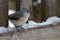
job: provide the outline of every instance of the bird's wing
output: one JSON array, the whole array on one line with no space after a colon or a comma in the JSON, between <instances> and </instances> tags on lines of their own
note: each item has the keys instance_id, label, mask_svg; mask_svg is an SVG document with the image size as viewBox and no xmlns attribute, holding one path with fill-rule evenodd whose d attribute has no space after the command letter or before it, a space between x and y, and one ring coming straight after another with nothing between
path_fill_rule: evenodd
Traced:
<instances>
[{"instance_id":1,"label":"bird's wing","mask_svg":"<svg viewBox=\"0 0 60 40\"><path fill-rule=\"evenodd\" d=\"M17 20L22 17L23 17L23 13L19 11L13 14L9 15L9 19L16 20Z\"/></svg>"}]
</instances>

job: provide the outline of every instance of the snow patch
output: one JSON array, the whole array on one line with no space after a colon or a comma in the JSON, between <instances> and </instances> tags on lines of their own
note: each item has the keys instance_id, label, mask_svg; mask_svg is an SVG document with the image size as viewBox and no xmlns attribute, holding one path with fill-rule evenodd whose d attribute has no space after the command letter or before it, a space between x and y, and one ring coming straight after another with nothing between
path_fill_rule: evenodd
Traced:
<instances>
[{"instance_id":1,"label":"snow patch","mask_svg":"<svg viewBox=\"0 0 60 40\"><path fill-rule=\"evenodd\" d=\"M16 31L16 28L14 27L10 27L6 28L2 26L0 26L0 33L8 33L9 32Z\"/></svg>"},{"instance_id":2,"label":"snow patch","mask_svg":"<svg viewBox=\"0 0 60 40\"><path fill-rule=\"evenodd\" d=\"M33 4L35 6L41 3L41 0L36 0L38 1L34 1Z\"/></svg>"},{"instance_id":3,"label":"snow patch","mask_svg":"<svg viewBox=\"0 0 60 40\"><path fill-rule=\"evenodd\" d=\"M48 25L58 22L56 23L60 23L60 18L59 18L55 16L53 17L48 18L45 22L39 23L33 21L29 21L28 24L26 23L22 25L24 29L35 28L33 27L42 26Z\"/></svg>"},{"instance_id":4,"label":"snow patch","mask_svg":"<svg viewBox=\"0 0 60 40\"><path fill-rule=\"evenodd\" d=\"M8 14L9 13L8 15L15 13L17 11L13 10L8 10ZM9 20L8 22L10 23L8 24L10 28L11 27L14 27L14 24Z\"/></svg>"},{"instance_id":5,"label":"snow patch","mask_svg":"<svg viewBox=\"0 0 60 40\"><path fill-rule=\"evenodd\" d=\"M8 32L15 31L16 31L16 28L14 27L9 27L7 28Z\"/></svg>"},{"instance_id":6,"label":"snow patch","mask_svg":"<svg viewBox=\"0 0 60 40\"><path fill-rule=\"evenodd\" d=\"M9 12L8 16L9 15L11 14L17 12L14 10L10 10L12 9L8 10L8 14Z\"/></svg>"},{"instance_id":7,"label":"snow patch","mask_svg":"<svg viewBox=\"0 0 60 40\"><path fill-rule=\"evenodd\" d=\"M4 27L0 27L0 33L6 33L7 31L8 30Z\"/></svg>"},{"instance_id":8,"label":"snow patch","mask_svg":"<svg viewBox=\"0 0 60 40\"><path fill-rule=\"evenodd\" d=\"M11 27L15 27L13 23L9 20L8 22L10 23L8 24L10 28Z\"/></svg>"}]
</instances>

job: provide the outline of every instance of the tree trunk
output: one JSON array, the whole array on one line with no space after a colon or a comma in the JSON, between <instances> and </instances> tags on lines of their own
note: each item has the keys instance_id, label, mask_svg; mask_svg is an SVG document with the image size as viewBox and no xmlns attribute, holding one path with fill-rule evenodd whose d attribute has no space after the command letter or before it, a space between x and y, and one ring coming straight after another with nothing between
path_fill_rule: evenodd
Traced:
<instances>
[{"instance_id":1,"label":"tree trunk","mask_svg":"<svg viewBox=\"0 0 60 40\"><path fill-rule=\"evenodd\" d=\"M8 25L8 5L7 7L8 3L7 5L7 0L0 0L0 26L4 26L7 27Z\"/></svg>"},{"instance_id":2,"label":"tree trunk","mask_svg":"<svg viewBox=\"0 0 60 40\"><path fill-rule=\"evenodd\" d=\"M57 0L45 0L45 15L46 19L49 17L53 16L57 16Z\"/></svg>"}]
</instances>

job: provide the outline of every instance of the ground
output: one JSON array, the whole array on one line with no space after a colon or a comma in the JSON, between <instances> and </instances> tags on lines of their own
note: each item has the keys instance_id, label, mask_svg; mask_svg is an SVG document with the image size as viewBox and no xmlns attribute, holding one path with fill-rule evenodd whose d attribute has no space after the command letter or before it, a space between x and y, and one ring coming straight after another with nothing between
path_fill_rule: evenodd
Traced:
<instances>
[{"instance_id":1,"label":"ground","mask_svg":"<svg viewBox=\"0 0 60 40\"><path fill-rule=\"evenodd\" d=\"M45 28L37 29L39 28L30 29L23 32L11 33L13 34L9 33L5 34L2 36L0 36L0 40L60 40L60 25L56 25L53 27L49 27L49 26Z\"/></svg>"}]
</instances>

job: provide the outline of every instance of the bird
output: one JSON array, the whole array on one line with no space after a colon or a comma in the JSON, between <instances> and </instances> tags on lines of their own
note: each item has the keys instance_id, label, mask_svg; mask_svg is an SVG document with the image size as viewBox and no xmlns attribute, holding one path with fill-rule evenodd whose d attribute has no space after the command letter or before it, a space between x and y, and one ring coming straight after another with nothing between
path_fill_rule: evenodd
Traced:
<instances>
[{"instance_id":1,"label":"bird","mask_svg":"<svg viewBox=\"0 0 60 40\"><path fill-rule=\"evenodd\" d=\"M30 11L26 8L22 8L21 10L14 13L10 15L8 15L9 20L14 24L18 32L19 31L24 31L25 29L21 26L25 23L26 23L30 16Z\"/></svg>"}]
</instances>

